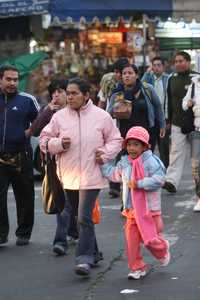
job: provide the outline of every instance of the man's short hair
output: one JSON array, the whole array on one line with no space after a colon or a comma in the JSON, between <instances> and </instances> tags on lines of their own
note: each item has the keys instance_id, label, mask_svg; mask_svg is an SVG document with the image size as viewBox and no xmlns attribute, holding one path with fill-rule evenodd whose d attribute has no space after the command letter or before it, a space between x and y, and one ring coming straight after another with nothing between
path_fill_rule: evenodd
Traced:
<instances>
[{"instance_id":1,"label":"man's short hair","mask_svg":"<svg viewBox=\"0 0 200 300\"><path fill-rule=\"evenodd\" d=\"M4 65L0 67L0 78L3 78L5 72L8 71L14 71L18 73L19 75L19 71L18 68L14 67L16 66L8 65Z\"/></svg>"},{"instance_id":2,"label":"man's short hair","mask_svg":"<svg viewBox=\"0 0 200 300\"><path fill-rule=\"evenodd\" d=\"M180 51L176 52L176 53L174 57L180 56L184 57L184 58L186 61L191 62L191 57L187 52L183 51Z\"/></svg>"},{"instance_id":3,"label":"man's short hair","mask_svg":"<svg viewBox=\"0 0 200 300\"><path fill-rule=\"evenodd\" d=\"M164 66L164 59L160 56L155 56L152 60L152 64L156 61L161 61L161 62Z\"/></svg>"}]
</instances>

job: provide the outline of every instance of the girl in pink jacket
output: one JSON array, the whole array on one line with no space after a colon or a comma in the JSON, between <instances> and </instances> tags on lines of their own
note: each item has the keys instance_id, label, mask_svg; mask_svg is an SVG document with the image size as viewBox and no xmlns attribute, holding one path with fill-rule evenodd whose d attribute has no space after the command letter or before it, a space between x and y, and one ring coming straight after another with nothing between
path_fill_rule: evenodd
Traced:
<instances>
[{"instance_id":1,"label":"girl in pink jacket","mask_svg":"<svg viewBox=\"0 0 200 300\"><path fill-rule=\"evenodd\" d=\"M70 198L73 193L79 191L78 225L79 227L79 240L76 250L76 263L75 272L79 275L88 276L90 273L90 269L95 263L98 256L95 233L92 218L92 213L96 199L101 189L106 186L106 181L101 174L100 165L115 157L121 149L122 140L119 131L108 113L94 105L89 98L89 84L80 78L74 78L69 81L67 88L67 106L55 113L50 122L42 131L40 137L40 146L42 151L45 152L46 143L48 140L48 148L51 154L56 154L57 172L66 194L66 216L69 225L71 210Z\"/></svg>"}]
</instances>

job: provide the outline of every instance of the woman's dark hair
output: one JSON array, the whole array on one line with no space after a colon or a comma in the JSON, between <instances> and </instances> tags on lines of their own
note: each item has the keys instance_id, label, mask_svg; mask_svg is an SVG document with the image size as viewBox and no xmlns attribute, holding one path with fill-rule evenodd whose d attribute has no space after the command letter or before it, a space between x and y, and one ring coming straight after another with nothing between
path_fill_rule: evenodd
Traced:
<instances>
[{"instance_id":1,"label":"woman's dark hair","mask_svg":"<svg viewBox=\"0 0 200 300\"><path fill-rule=\"evenodd\" d=\"M133 69L136 74L138 74L139 71L136 65L134 64L127 64L124 66L122 72L125 68L129 67Z\"/></svg>"},{"instance_id":2,"label":"woman's dark hair","mask_svg":"<svg viewBox=\"0 0 200 300\"><path fill-rule=\"evenodd\" d=\"M113 65L113 70L118 70L116 71L122 72L123 69L125 65L127 65L129 63L127 58L126 57L122 57L118 59Z\"/></svg>"},{"instance_id":3,"label":"woman's dark hair","mask_svg":"<svg viewBox=\"0 0 200 300\"><path fill-rule=\"evenodd\" d=\"M48 91L51 98L52 96L52 95L56 90L61 89L66 90L67 84L68 84L68 80L64 79L54 79L54 81L53 79L48 87Z\"/></svg>"},{"instance_id":4,"label":"woman's dark hair","mask_svg":"<svg viewBox=\"0 0 200 300\"><path fill-rule=\"evenodd\" d=\"M176 52L176 53L174 57L181 56L188 62L191 62L191 57L187 52L183 51L180 51Z\"/></svg>"},{"instance_id":5,"label":"woman's dark hair","mask_svg":"<svg viewBox=\"0 0 200 300\"><path fill-rule=\"evenodd\" d=\"M74 78L73 78L68 81L68 85L70 84L74 84L78 86L79 90L85 95L88 92L90 92L90 84L85 80L81 78L77 77L76 77Z\"/></svg>"}]
</instances>

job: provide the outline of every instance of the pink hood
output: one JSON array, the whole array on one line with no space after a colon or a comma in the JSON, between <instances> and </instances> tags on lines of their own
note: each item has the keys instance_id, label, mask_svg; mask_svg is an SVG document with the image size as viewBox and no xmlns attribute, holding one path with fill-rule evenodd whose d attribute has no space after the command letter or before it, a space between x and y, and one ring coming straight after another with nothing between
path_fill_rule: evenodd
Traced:
<instances>
[{"instance_id":1,"label":"pink hood","mask_svg":"<svg viewBox=\"0 0 200 300\"><path fill-rule=\"evenodd\" d=\"M100 166L95 161L95 152L100 149L105 154L101 156L105 162L114 158L120 152L122 145L122 139L119 130L115 125L111 117L108 113L94 105L90 99L87 104L78 112L72 109L68 106L54 114L50 122L42 131L40 135L40 147L43 152L45 152L45 146L47 139L50 153L56 154L57 164L57 172L60 179L63 184L64 189L72 189L76 190L81 189L100 189L106 187L106 182L101 173ZM71 140L71 144L68 150L64 150L61 143L62 137L69 137Z\"/></svg>"}]
</instances>

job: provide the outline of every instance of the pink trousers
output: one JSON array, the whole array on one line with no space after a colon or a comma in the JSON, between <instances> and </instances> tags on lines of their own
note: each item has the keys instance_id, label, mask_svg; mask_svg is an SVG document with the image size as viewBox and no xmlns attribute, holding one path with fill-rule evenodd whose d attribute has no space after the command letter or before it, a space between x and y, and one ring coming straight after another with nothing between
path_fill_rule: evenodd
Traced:
<instances>
[{"instance_id":1,"label":"pink trousers","mask_svg":"<svg viewBox=\"0 0 200 300\"><path fill-rule=\"evenodd\" d=\"M126 248L128 261L128 265L131 270L145 269L148 265L145 263L141 254L141 244L143 243L139 230L135 221L135 219L132 214L126 214L122 213L126 218L126 222L124 226L125 237L126 241ZM155 223L158 235L158 239L154 242L146 247L156 259L160 259L165 257L167 253L168 249L168 247L166 241L162 236L163 226L164 228L162 218L159 211L156 213L152 213L152 216Z\"/></svg>"}]
</instances>

